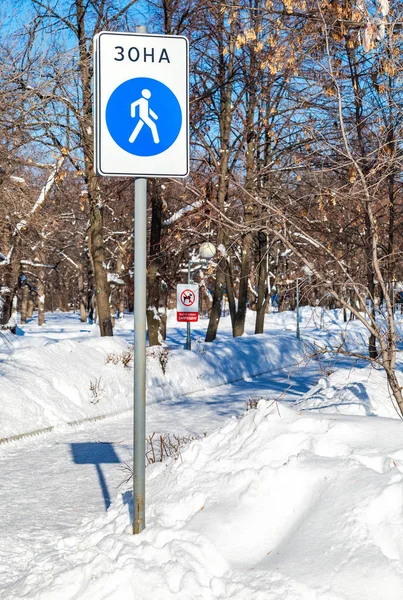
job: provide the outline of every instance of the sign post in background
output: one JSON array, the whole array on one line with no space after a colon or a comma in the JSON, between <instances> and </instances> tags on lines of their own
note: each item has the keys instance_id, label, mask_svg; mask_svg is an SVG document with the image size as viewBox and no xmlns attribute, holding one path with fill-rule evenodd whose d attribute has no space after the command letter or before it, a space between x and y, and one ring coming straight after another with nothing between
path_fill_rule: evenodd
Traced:
<instances>
[{"instance_id":1,"label":"sign post in background","mask_svg":"<svg viewBox=\"0 0 403 600\"><path fill-rule=\"evenodd\" d=\"M195 284L186 283L188 284L177 284L177 322L197 322L199 314L199 286Z\"/></svg>"},{"instance_id":2,"label":"sign post in background","mask_svg":"<svg viewBox=\"0 0 403 600\"><path fill-rule=\"evenodd\" d=\"M187 322L187 334L186 349L191 350L190 323L193 322L197 322L199 317L199 286L196 284L186 283L188 284L177 284L177 322Z\"/></svg>"},{"instance_id":3,"label":"sign post in background","mask_svg":"<svg viewBox=\"0 0 403 600\"><path fill-rule=\"evenodd\" d=\"M134 340L133 511L133 533L138 534L145 528L145 416L146 394L146 273L147 239L147 177L186 177L189 168L188 69L188 40L181 36L148 35L145 27L136 27L136 34L109 32L100 32L94 39L94 142L95 170L98 175L123 177L130 176L135 177L134 220Z\"/></svg>"}]
</instances>

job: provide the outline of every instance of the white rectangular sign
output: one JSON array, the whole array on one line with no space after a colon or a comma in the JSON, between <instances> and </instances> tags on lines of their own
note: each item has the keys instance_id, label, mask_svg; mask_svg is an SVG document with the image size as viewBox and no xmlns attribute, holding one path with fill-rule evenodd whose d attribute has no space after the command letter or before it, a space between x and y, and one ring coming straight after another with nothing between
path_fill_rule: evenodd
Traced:
<instances>
[{"instance_id":1,"label":"white rectangular sign","mask_svg":"<svg viewBox=\"0 0 403 600\"><path fill-rule=\"evenodd\" d=\"M177 322L197 322L199 313L199 286L196 284L177 284Z\"/></svg>"},{"instance_id":2,"label":"white rectangular sign","mask_svg":"<svg viewBox=\"0 0 403 600\"><path fill-rule=\"evenodd\" d=\"M94 39L94 122L95 144L95 169L97 174L111 176L163 177L185 177L189 170L188 66L188 41L186 37L177 36L106 32L100 32Z\"/></svg>"}]
</instances>

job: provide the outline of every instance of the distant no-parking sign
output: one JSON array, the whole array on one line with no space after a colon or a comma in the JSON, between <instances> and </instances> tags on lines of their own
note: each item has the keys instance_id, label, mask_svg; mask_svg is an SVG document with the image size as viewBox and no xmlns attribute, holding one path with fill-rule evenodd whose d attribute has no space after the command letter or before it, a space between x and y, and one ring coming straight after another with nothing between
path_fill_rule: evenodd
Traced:
<instances>
[{"instance_id":1,"label":"distant no-parking sign","mask_svg":"<svg viewBox=\"0 0 403 600\"><path fill-rule=\"evenodd\" d=\"M199 287L195 284L177 284L177 322L197 322L199 314Z\"/></svg>"}]
</instances>

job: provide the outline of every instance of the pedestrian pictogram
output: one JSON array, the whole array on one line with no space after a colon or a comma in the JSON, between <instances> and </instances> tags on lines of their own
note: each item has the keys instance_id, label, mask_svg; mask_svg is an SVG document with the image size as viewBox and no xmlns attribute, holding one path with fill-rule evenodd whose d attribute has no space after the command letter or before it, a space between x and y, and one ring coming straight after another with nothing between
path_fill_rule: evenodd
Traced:
<instances>
[{"instance_id":1,"label":"pedestrian pictogram","mask_svg":"<svg viewBox=\"0 0 403 600\"><path fill-rule=\"evenodd\" d=\"M150 78L141 77L128 80L116 88L108 100L106 111L106 121L109 132L115 142L125 151L135 156L156 156L168 149L175 141L181 129L182 123L182 116L179 103L171 90L164 84Z\"/></svg>"},{"instance_id":2,"label":"pedestrian pictogram","mask_svg":"<svg viewBox=\"0 0 403 600\"><path fill-rule=\"evenodd\" d=\"M151 119L157 120L158 116L149 106L149 100L152 94L147 88L141 91L142 97L131 105L131 116L136 118L136 107L139 106L139 120L128 141L132 143L135 141L143 126L146 125L150 128L153 138L154 143L157 144L160 142L158 132L155 122Z\"/></svg>"},{"instance_id":3,"label":"pedestrian pictogram","mask_svg":"<svg viewBox=\"0 0 403 600\"><path fill-rule=\"evenodd\" d=\"M95 170L101 175L148 177L183 177L187 175L189 167L188 70L188 43L185 37L105 32L101 32L95 38L95 86Z\"/></svg>"}]
</instances>

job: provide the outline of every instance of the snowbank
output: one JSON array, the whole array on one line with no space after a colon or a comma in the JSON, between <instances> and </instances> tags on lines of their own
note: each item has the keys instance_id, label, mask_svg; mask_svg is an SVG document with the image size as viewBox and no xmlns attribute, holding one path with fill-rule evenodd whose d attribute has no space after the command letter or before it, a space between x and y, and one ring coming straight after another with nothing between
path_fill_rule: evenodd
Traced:
<instances>
[{"instance_id":1,"label":"snowbank","mask_svg":"<svg viewBox=\"0 0 403 600\"><path fill-rule=\"evenodd\" d=\"M132 317L128 317L117 325L115 338L99 338L96 326L81 324L73 313L48 315L47 324L40 329L34 323L24 326L24 336L0 336L0 397L2 404L2 417L0 421L0 440L73 422L115 414L132 408L133 371L131 363L125 368L121 361L106 363L108 356L125 354L133 327ZM222 330L216 342L207 344L196 338L193 342L192 353L181 349L182 329L174 329L175 322L169 322L170 337L168 350L149 347L147 362L147 402L151 404L245 378L302 363L312 351L313 345L329 348L339 346L342 334L350 350L365 349L367 334L360 322L343 323L342 311L325 311L320 308L302 307L301 322L302 343L295 338L295 312L267 314L266 325L269 332L262 335L246 335L235 339L231 337L229 317L222 319ZM395 416L383 375L355 369L353 378L348 368L342 369L338 361L338 375L334 375L326 384L326 391L320 387L314 390L316 404L347 413ZM253 331L255 313L247 312L246 331ZM369 376L374 385L365 386ZM347 381L349 391L341 391ZM380 396L383 409L378 406ZM382 389L383 394L377 394L377 389ZM330 402L333 395L337 402ZM340 393L345 399L340 402Z\"/></svg>"},{"instance_id":2,"label":"snowbank","mask_svg":"<svg viewBox=\"0 0 403 600\"><path fill-rule=\"evenodd\" d=\"M107 355L114 352L122 352L126 343L114 338L93 338L80 342L67 340L55 343L49 342L39 347L17 348L0 363L0 376L2 415L0 426L0 438L5 438L90 417L95 417L104 412L112 413L130 407L127 392L129 385L129 377L117 377L105 363Z\"/></svg>"},{"instance_id":3,"label":"snowbank","mask_svg":"<svg viewBox=\"0 0 403 600\"><path fill-rule=\"evenodd\" d=\"M85 419L94 418L132 409L133 371L131 362L125 367L119 357L128 351L128 343L119 338L101 338L90 336L82 341L65 339L61 341L43 339L29 340L29 345L18 347L4 355L0 364L0 393L2 408L2 416L0 424L0 439L11 437ZM155 348L148 348L147 371L147 401L151 403L204 389L238 379L245 378L300 362L303 358L303 346L290 334L280 337L267 334L256 336L250 336L207 344L194 344L195 351ZM107 362L108 357L117 357L117 365L113 361Z\"/></svg>"},{"instance_id":4,"label":"snowbank","mask_svg":"<svg viewBox=\"0 0 403 600\"><path fill-rule=\"evenodd\" d=\"M367 364L346 365L339 361L336 370L327 377L322 377L319 381L301 400L296 402L295 406L300 409L311 410L315 409L327 414L340 414L372 417L377 416L391 418L400 418L399 412L387 383L385 372L380 367L376 368ZM402 365L398 363L398 369L402 370ZM399 379L403 379L398 371Z\"/></svg>"},{"instance_id":5,"label":"snowbank","mask_svg":"<svg viewBox=\"0 0 403 600\"><path fill-rule=\"evenodd\" d=\"M72 534L52 537L45 553L39 537L34 551L25 552L24 574L7 586L7 600L307 600L401 600L403 585L403 423L393 409L383 372L339 357L335 363L322 357L314 364L324 372L321 381L303 397L286 403L263 401L239 419L232 417L206 437L191 443L177 459L147 467L146 529L140 536L131 536L132 502L130 490L120 495L104 516L83 522ZM123 365L128 342L118 338L98 339L91 330L83 341L81 332L47 328L41 337L28 333L19 348L3 348L0 364L2 412L1 427L9 435L132 408L132 368ZM271 333L232 339L227 331L215 344L194 343L194 352L181 351L176 340L169 350L149 348L147 379L149 412L165 410L171 433L193 406L193 419L199 418L194 395L190 402L174 402L181 395L302 362L314 343L321 345L337 344L344 326L338 313L323 314L322 322L311 324L317 312L308 308L302 314L302 344L295 339L295 316L289 313L268 316ZM351 347L361 347L367 341L361 325L353 322L345 336ZM211 404L222 408L218 390L214 389ZM302 367L297 375L303 381L309 369Z\"/></svg>"},{"instance_id":6,"label":"snowbank","mask_svg":"<svg viewBox=\"0 0 403 600\"><path fill-rule=\"evenodd\" d=\"M310 346L302 344L292 334L284 333L280 336L274 333L249 336L245 335L235 339L220 340L209 344L205 343L193 344L195 351L175 350L170 350L164 378L153 380L150 368L150 377L147 384L152 399L157 400L171 396L196 392L200 390L221 385L230 382L255 376L266 372L299 364L307 360ZM153 349L149 349L149 356L153 355ZM156 359L158 355L158 349L155 354Z\"/></svg>"},{"instance_id":7,"label":"snowbank","mask_svg":"<svg viewBox=\"0 0 403 600\"><path fill-rule=\"evenodd\" d=\"M401 600L403 585L403 452L401 446L403 423L397 420L324 414L305 410L298 413L283 405L260 401L257 410L249 411L240 421L234 418L203 440L192 442L179 459L147 468L147 529L139 536L130 536L131 493L124 493L103 518L84 523L74 535L59 542L50 552L36 557L27 567L29 575L8 589L8 600L56 600L107 600L325 600Z\"/></svg>"}]
</instances>

